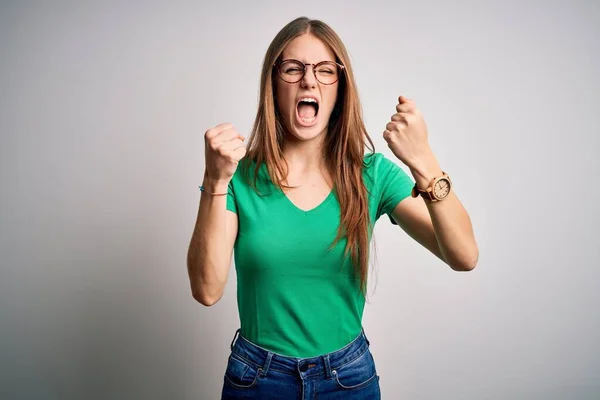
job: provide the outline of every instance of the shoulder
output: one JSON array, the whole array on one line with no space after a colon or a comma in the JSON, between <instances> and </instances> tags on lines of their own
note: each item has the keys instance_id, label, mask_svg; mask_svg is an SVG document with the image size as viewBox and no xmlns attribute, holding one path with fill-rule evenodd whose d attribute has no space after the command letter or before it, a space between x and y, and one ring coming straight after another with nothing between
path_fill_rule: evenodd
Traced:
<instances>
[{"instance_id":1,"label":"shoulder","mask_svg":"<svg viewBox=\"0 0 600 400\"><path fill-rule=\"evenodd\" d=\"M242 158L239 162L236 170L232 178L232 182L239 184L247 184L249 179L254 176L255 166L256 168L256 163L254 160L247 158Z\"/></svg>"},{"instance_id":2,"label":"shoulder","mask_svg":"<svg viewBox=\"0 0 600 400\"><path fill-rule=\"evenodd\" d=\"M372 183L380 181L383 178L391 173L396 173L401 168L396 163L388 158L384 154L377 152L364 154L364 165L363 174L366 179Z\"/></svg>"},{"instance_id":3,"label":"shoulder","mask_svg":"<svg viewBox=\"0 0 600 400\"><path fill-rule=\"evenodd\" d=\"M383 153L374 152L372 153L365 153L363 160L363 172L366 174L371 175L375 173L381 163L382 158L384 158Z\"/></svg>"},{"instance_id":4,"label":"shoulder","mask_svg":"<svg viewBox=\"0 0 600 400\"><path fill-rule=\"evenodd\" d=\"M365 156L365 164L363 174L365 185L370 189L374 189L382 193L388 191L401 192L404 194L411 191L414 184L413 180L401 166L399 161L387 157L381 153L370 153Z\"/></svg>"},{"instance_id":5,"label":"shoulder","mask_svg":"<svg viewBox=\"0 0 600 400\"><path fill-rule=\"evenodd\" d=\"M237 194L244 193L250 194L250 192L267 193L271 190L271 183L265 163L261 163L257 170L258 162L248 158L243 158L238 164L237 168L230 182L230 186L233 190L237 190Z\"/></svg>"}]
</instances>

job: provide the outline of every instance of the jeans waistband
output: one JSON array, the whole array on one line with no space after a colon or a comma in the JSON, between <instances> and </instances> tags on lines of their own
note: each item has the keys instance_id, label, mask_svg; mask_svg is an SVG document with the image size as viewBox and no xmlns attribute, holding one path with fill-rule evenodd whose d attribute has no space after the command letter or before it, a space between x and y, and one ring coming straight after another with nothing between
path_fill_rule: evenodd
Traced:
<instances>
[{"instance_id":1,"label":"jeans waistband","mask_svg":"<svg viewBox=\"0 0 600 400\"><path fill-rule=\"evenodd\" d=\"M352 361L364 353L368 349L370 345L363 328L357 337L341 349L323 355L306 358L299 358L286 356L278 354L263 348L251 342L240 334L240 329L237 329L231 344L232 353L257 367L261 376L266 376L270 368L281 372L306 376L324 373L327 378L332 376L331 371L336 369Z\"/></svg>"}]
</instances>

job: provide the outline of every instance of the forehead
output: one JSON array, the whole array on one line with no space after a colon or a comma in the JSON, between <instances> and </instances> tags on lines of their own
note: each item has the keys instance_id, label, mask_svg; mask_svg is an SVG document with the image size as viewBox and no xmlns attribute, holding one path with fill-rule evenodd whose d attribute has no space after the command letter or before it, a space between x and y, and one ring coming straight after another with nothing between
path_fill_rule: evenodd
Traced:
<instances>
[{"instance_id":1,"label":"forehead","mask_svg":"<svg viewBox=\"0 0 600 400\"><path fill-rule=\"evenodd\" d=\"M321 40L309 34L304 34L293 39L285 48L282 53L283 59L290 59L290 58L299 60L305 63L313 63L323 61L335 61L335 55L331 49Z\"/></svg>"}]
</instances>

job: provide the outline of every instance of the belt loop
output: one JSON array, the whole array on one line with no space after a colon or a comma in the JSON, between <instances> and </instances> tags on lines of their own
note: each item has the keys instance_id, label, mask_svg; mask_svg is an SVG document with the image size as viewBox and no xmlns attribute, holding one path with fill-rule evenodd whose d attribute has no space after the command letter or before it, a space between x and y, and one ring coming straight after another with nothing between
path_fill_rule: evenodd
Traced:
<instances>
[{"instance_id":1,"label":"belt loop","mask_svg":"<svg viewBox=\"0 0 600 400\"><path fill-rule=\"evenodd\" d=\"M233 340L232 341L230 346L231 350L233 350L234 344L235 341L238 336L239 333L241 329L242 328L238 328L235 333L234 336Z\"/></svg>"},{"instance_id":2,"label":"belt loop","mask_svg":"<svg viewBox=\"0 0 600 400\"><path fill-rule=\"evenodd\" d=\"M272 358L274 353L268 350L264 365L263 364L262 372L259 374L263 377L266 377L269 369Z\"/></svg>"},{"instance_id":3,"label":"belt loop","mask_svg":"<svg viewBox=\"0 0 600 400\"><path fill-rule=\"evenodd\" d=\"M329 355L330 354L326 354L322 356L325 364L325 374L327 379L329 379L332 377L331 370Z\"/></svg>"},{"instance_id":4,"label":"belt loop","mask_svg":"<svg viewBox=\"0 0 600 400\"><path fill-rule=\"evenodd\" d=\"M370 341L368 339L364 330L364 327L362 327L361 332L365 339L368 346L370 346Z\"/></svg>"}]
</instances>

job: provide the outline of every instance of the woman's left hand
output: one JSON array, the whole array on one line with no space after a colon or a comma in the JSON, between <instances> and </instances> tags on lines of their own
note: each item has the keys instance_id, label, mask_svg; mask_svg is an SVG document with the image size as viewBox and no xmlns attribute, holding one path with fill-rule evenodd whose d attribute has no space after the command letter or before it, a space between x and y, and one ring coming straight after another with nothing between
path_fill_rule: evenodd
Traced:
<instances>
[{"instance_id":1,"label":"woman's left hand","mask_svg":"<svg viewBox=\"0 0 600 400\"><path fill-rule=\"evenodd\" d=\"M396 107L397 113L391 116L391 121L386 126L383 136L394 155L411 169L419 169L424 164L430 164L432 159L434 159L432 151L428 142L428 136L427 127L423 117L413 101L403 96L399 96L399 103Z\"/></svg>"}]
</instances>

